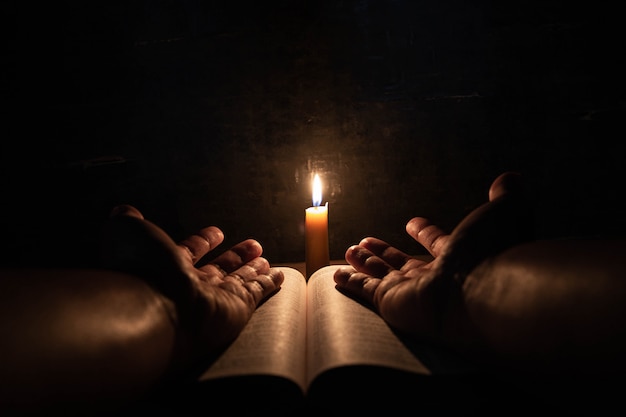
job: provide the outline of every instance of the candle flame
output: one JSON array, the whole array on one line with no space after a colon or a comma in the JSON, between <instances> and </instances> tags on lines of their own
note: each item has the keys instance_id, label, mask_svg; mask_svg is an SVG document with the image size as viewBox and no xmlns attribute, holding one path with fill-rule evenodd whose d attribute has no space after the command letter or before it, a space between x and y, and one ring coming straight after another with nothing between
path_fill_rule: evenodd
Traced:
<instances>
[{"instance_id":1,"label":"candle flame","mask_svg":"<svg viewBox=\"0 0 626 417\"><path fill-rule=\"evenodd\" d=\"M322 201L322 186L321 181L318 174L315 174L313 182L312 192L312 196L313 206L320 206L320 205Z\"/></svg>"}]
</instances>

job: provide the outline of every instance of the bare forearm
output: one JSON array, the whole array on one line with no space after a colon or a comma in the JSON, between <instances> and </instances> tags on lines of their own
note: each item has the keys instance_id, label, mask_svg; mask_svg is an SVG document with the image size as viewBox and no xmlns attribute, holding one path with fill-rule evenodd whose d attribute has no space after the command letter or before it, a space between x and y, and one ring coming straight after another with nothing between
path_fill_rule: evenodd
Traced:
<instances>
[{"instance_id":1,"label":"bare forearm","mask_svg":"<svg viewBox=\"0 0 626 417\"><path fill-rule=\"evenodd\" d=\"M2 297L0 318L2 329L6 333L0 351L0 357L4 362L0 370L3 408L13 403L17 406L44 407L85 403L115 404L150 389L166 372L170 363L175 340L175 327L166 300L139 279L129 275L105 271L83 270L16 270L2 272L0 291Z\"/></svg>"},{"instance_id":2,"label":"bare forearm","mask_svg":"<svg viewBox=\"0 0 626 417\"><path fill-rule=\"evenodd\" d=\"M463 308L452 315L458 321L452 326L450 336L486 358L525 370L560 371L575 366L577 372L583 371L626 370L626 362L622 354L626 348L626 284L624 255L626 248L624 241L559 240L522 245L506 251L491 260L480 265L469 275L463 286Z\"/></svg>"}]
</instances>

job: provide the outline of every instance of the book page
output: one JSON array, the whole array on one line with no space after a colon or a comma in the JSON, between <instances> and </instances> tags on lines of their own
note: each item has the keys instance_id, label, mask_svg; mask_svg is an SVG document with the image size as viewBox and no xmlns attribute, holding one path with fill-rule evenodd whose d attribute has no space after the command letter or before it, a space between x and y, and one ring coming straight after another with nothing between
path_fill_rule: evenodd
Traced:
<instances>
[{"instance_id":1,"label":"book page","mask_svg":"<svg viewBox=\"0 0 626 417\"><path fill-rule=\"evenodd\" d=\"M429 375L430 371L403 343L377 313L336 289L333 274L340 265L332 265L320 269L311 276L308 282L307 315L307 348L308 374L307 378L309 383L320 373L331 368L348 365L369 365L387 367L420 374Z\"/></svg>"},{"instance_id":2,"label":"book page","mask_svg":"<svg viewBox=\"0 0 626 417\"><path fill-rule=\"evenodd\" d=\"M294 380L304 393L305 379L306 302L306 281L303 275L294 268L282 267L285 278L280 290L259 306L246 326L235 341L229 347L205 372L199 379L200 382L223 377L259 375L272 375Z\"/></svg>"}]
</instances>

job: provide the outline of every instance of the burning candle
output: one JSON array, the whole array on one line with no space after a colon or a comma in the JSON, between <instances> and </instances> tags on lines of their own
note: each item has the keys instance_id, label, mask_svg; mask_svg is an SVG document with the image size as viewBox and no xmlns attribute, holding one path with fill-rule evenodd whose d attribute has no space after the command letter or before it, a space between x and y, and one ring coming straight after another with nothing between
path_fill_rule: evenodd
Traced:
<instances>
[{"instance_id":1,"label":"burning candle","mask_svg":"<svg viewBox=\"0 0 626 417\"><path fill-rule=\"evenodd\" d=\"M321 205L322 201L322 185L318 174L315 174L312 189L312 198L313 206L306 209L305 214L305 247L306 269L307 278L317 270L322 267L330 264L329 253L328 230L328 203Z\"/></svg>"}]
</instances>

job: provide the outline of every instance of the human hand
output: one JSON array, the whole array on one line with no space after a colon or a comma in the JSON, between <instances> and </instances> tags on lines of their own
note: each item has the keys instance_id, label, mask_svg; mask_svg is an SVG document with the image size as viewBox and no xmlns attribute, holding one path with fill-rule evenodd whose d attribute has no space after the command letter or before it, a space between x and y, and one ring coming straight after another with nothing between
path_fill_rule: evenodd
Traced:
<instances>
[{"instance_id":1,"label":"human hand","mask_svg":"<svg viewBox=\"0 0 626 417\"><path fill-rule=\"evenodd\" d=\"M462 307L460 288L469 272L482 261L509 247L530 239L532 232L532 218L519 175L512 173L503 173L493 182L489 191L489 201L473 211L449 234L425 218L415 217L406 224L406 231L434 257L432 261L417 259L374 237L368 237L346 251L345 259L351 266L338 269L334 277L338 289L349 295L371 304L388 323L400 331L435 341L441 341L443 321L450 316L450 312Z\"/></svg>"},{"instance_id":2,"label":"human hand","mask_svg":"<svg viewBox=\"0 0 626 417\"><path fill-rule=\"evenodd\" d=\"M121 205L112 210L110 221L105 229L102 250L103 261L108 268L129 272L141 277L164 295L173 306L170 314L178 331L177 351L175 355L184 362L201 363L220 351L239 334L259 304L279 288L284 278L283 273L277 269L271 268L268 261L262 257L262 246L254 239L244 240L205 264L200 263L203 257L223 242L224 236L221 230L214 226L206 227L176 244L161 228L144 218L142 213L133 206ZM189 363L181 363L179 367L186 368Z\"/></svg>"}]
</instances>

